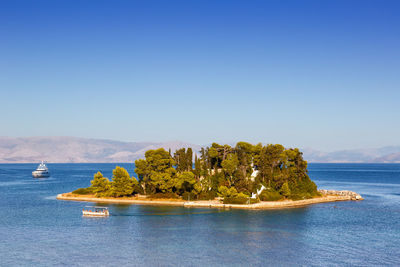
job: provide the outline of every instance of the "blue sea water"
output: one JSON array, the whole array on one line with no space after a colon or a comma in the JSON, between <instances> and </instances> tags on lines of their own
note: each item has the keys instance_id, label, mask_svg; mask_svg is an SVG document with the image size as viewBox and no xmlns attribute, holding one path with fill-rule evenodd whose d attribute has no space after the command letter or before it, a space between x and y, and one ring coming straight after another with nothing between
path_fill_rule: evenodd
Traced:
<instances>
[{"instance_id":1,"label":"blue sea water","mask_svg":"<svg viewBox=\"0 0 400 267\"><path fill-rule=\"evenodd\" d=\"M7 266L210 266L345 266L400 265L400 164L309 164L309 174L320 188L352 190L362 194L365 200L358 202L342 202L318 204L300 208L256 211L250 210L228 210L130 205L107 205L112 215L108 218L83 218L80 211L87 203L55 200L57 194L71 191L79 187L89 186L94 173L99 170L110 177L116 164L48 164L52 177L45 179L33 179L30 174L37 164L0 164L0 266ZM119 164L133 174L133 164Z\"/></svg>"}]
</instances>

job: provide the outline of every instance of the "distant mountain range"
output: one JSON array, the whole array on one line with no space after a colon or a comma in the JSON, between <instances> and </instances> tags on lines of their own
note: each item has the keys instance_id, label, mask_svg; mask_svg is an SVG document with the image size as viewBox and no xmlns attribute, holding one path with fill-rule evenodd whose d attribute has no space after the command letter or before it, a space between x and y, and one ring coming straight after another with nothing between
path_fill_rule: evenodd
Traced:
<instances>
[{"instance_id":1,"label":"distant mountain range","mask_svg":"<svg viewBox=\"0 0 400 267\"><path fill-rule=\"evenodd\" d=\"M34 137L18 138L0 137L0 163L13 163L36 162L43 160L54 163L95 163L118 162L132 162L137 159L144 157L144 153L148 150L162 147L174 151L177 149L190 147L194 150L199 150L201 146L177 141L173 142L156 143L150 142L124 142L108 140L71 137Z\"/></svg>"},{"instance_id":2,"label":"distant mountain range","mask_svg":"<svg viewBox=\"0 0 400 267\"><path fill-rule=\"evenodd\" d=\"M302 149L304 157L308 162L340 163L400 163L400 146L389 146L387 147L364 149L342 150L331 152L324 152L316 150L310 149Z\"/></svg>"},{"instance_id":3,"label":"distant mountain range","mask_svg":"<svg viewBox=\"0 0 400 267\"><path fill-rule=\"evenodd\" d=\"M177 149L191 147L195 151L199 151L202 146L178 141L166 142L124 142L108 140L71 137L28 137L20 138L0 137L0 163L16 163L37 162L43 160L54 163L96 163L109 162L113 163L120 162L132 162L137 159L144 157L145 151L162 147L174 151ZM309 162L344 163L400 163L400 146L392 146L373 149L366 149L346 150L331 152L324 152L311 149L301 149L304 154L304 158Z\"/></svg>"}]
</instances>

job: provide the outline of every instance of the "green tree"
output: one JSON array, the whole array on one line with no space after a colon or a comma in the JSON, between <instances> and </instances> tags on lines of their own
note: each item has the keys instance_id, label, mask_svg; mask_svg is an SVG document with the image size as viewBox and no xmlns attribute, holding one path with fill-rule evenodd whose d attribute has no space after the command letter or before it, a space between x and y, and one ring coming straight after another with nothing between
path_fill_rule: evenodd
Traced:
<instances>
[{"instance_id":1,"label":"green tree","mask_svg":"<svg viewBox=\"0 0 400 267\"><path fill-rule=\"evenodd\" d=\"M138 176L139 180L140 181L147 180L151 172L150 166L149 165L147 161L143 159L139 159L135 161L135 170L134 170Z\"/></svg>"},{"instance_id":2,"label":"green tree","mask_svg":"<svg viewBox=\"0 0 400 267\"><path fill-rule=\"evenodd\" d=\"M174 159L176 163L176 168L177 172L191 171L192 170L193 160L192 161L193 156L193 152L191 148L189 148L186 150L185 148L181 148L181 149L175 151L174 155Z\"/></svg>"},{"instance_id":3,"label":"green tree","mask_svg":"<svg viewBox=\"0 0 400 267\"><path fill-rule=\"evenodd\" d=\"M221 164L228 154L231 153L232 148L228 145L225 145L223 146L216 143L212 143L211 147L207 149L209 159L211 164L211 168L214 168L215 170L221 167Z\"/></svg>"},{"instance_id":4,"label":"green tree","mask_svg":"<svg viewBox=\"0 0 400 267\"><path fill-rule=\"evenodd\" d=\"M91 181L91 185L92 189L96 196L105 196L109 193L110 189L110 184L111 186L109 179L105 177L102 176L104 175L100 172L98 172L94 175L94 179Z\"/></svg>"},{"instance_id":5,"label":"green tree","mask_svg":"<svg viewBox=\"0 0 400 267\"><path fill-rule=\"evenodd\" d=\"M144 188L146 194L150 193L161 192L172 192L174 187L176 172L175 168L173 167L176 163L169 153L162 148L159 149L146 151L145 156L145 160L138 160L134 162L137 164L135 171L139 177L143 177Z\"/></svg>"},{"instance_id":6,"label":"green tree","mask_svg":"<svg viewBox=\"0 0 400 267\"><path fill-rule=\"evenodd\" d=\"M281 194L285 197L288 198L290 195L291 194L289 186L287 182L285 182L282 186L281 190Z\"/></svg>"},{"instance_id":7,"label":"green tree","mask_svg":"<svg viewBox=\"0 0 400 267\"><path fill-rule=\"evenodd\" d=\"M274 177L279 177L280 171L279 167L281 163L282 158L282 154L285 150L282 145L276 144L278 145L268 145L262 148L260 154L258 168L261 181L271 187L271 183Z\"/></svg>"},{"instance_id":8,"label":"green tree","mask_svg":"<svg viewBox=\"0 0 400 267\"><path fill-rule=\"evenodd\" d=\"M261 143L257 143L259 144L253 146L253 152L252 150L253 158L253 164L258 168L260 157L261 152L263 147Z\"/></svg>"},{"instance_id":9,"label":"green tree","mask_svg":"<svg viewBox=\"0 0 400 267\"><path fill-rule=\"evenodd\" d=\"M134 178L132 179L126 169L118 166L113 170L113 177L111 185L111 189L112 195L116 197L127 196L132 195L134 185L137 184L137 180Z\"/></svg>"},{"instance_id":10,"label":"green tree","mask_svg":"<svg viewBox=\"0 0 400 267\"><path fill-rule=\"evenodd\" d=\"M176 164L175 162L169 153L162 148L154 150L148 150L145 154L146 161L151 171L162 172L167 170L171 168Z\"/></svg>"},{"instance_id":11,"label":"green tree","mask_svg":"<svg viewBox=\"0 0 400 267\"><path fill-rule=\"evenodd\" d=\"M211 162L211 168L217 168L218 166L219 159L218 156L219 158L218 150L214 147L210 147L212 148L209 148L208 152L208 156Z\"/></svg>"},{"instance_id":12,"label":"green tree","mask_svg":"<svg viewBox=\"0 0 400 267\"><path fill-rule=\"evenodd\" d=\"M189 147L187 150L186 155L186 171L192 171L193 167L193 152L192 148Z\"/></svg>"},{"instance_id":13,"label":"green tree","mask_svg":"<svg viewBox=\"0 0 400 267\"><path fill-rule=\"evenodd\" d=\"M180 194L184 193L185 192L192 192L193 190L197 193L201 191L201 188L194 175L193 172L185 172L178 174L177 177L175 184L176 189L178 190Z\"/></svg>"},{"instance_id":14,"label":"green tree","mask_svg":"<svg viewBox=\"0 0 400 267\"><path fill-rule=\"evenodd\" d=\"M160 192L165 193L172 192L175 185L175 175L169 172L158 172L152 171L151 176L151 178L149 182L156 190L156 192Z\"/></svg>"},{"instance_id":15,"label":"green tree","mask_svg":"<svg viewBox=\"0 0 400 267\"><path fill-rule=\"evenodd\" d=\"M236 152L240 165L240 167L242 174L243 177L247 177L247 172L250 168L251 171L251 165L253 162L253 145L249 143L245 142L239 142L236 144L235 151Z\"/></svg>"},{"instance_id":16,"label":"green tree","mask_svg":"<svg viewBox=\"0 0 400 267\"><path fill-rule=\"evenodd\" d=\"M176 170L179 172L186 170L186 155L185 148L181 148L181 149L176 150L174 154L174 159L176 163Z\"/></svg>"},{"instance_id":17,"label":"green tree","mask_svg":"<svg viewBox=\"0 0 400 267\"><path fill-rule=\"evenodd\" d=\"M224 171L228 176L229 177L228 182L229 180L229 185L232 185L233 181L233 175L236 170L237 170L239 163L238 159L236 154L229 154L225 160L221 164Z\"/></svg>"},{"instance_id":18,"label":"green tree","mask_svg":"<svg viewBox=\"0 0 400 267\"><path fill-rule=\"evenodd\" d=\"M195 155L195 161L194 165L195 169L191 171L195 174L195 178L199 181L201 176L202 170L201 160L196 156L198 155Z\"/></svg>"}]
</instances>

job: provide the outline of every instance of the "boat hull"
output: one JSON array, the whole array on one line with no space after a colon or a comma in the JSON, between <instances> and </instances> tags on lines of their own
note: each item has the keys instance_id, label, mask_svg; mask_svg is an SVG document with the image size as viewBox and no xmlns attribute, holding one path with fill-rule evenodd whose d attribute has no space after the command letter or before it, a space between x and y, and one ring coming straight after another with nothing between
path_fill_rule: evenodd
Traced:
<instances>
[{"instance_id":1,"label":"boat hull","mask_svg":"<svg viewBox=\"0 0 400 267\"><path fill-rule=\"evenodd\" d=\"M50 177L50 173L49 172L37 171L33 171L32 174L33 177L36 178L45 178Z\"/></svg>"},{"instance_id":2,"label":"boat hull","mask_svg":"<svg viewBox=\"0 0 400 267\"><path fill-rule=\"evenodd\" d=\"M109 216L109 213L107 212L97 212L83 211L82 214L83 212L83 216L94 217L105 217Z\"/></svg>"}]
</instances>

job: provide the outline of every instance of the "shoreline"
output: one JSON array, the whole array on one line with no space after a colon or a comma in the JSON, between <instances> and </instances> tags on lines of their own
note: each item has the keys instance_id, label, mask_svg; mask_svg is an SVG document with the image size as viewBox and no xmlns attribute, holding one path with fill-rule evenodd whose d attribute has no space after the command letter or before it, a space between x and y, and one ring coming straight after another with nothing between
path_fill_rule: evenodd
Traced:
<instances>
[{"instance_id":1,"label":"shoreline","mask_svg":"<svg viewBox=\"0 0 400 267\"><path fill-rule=\"evenodd\" d=\"M142 205L165 206L176 206L192 208L202 208L247 209L259 210L289 208L301 207L314 204L341 201L354 201L363 200L362 198L356 199L349 195L340 195L324 194L323 196L314 198L301 200L265 201L253 204L224 204L217 200L208 200L186 201L178 199L148 199L136 197L126 198L102 198L86 195L78 195L70 193L57 194L57 200L76 201L91 202L115 204Z\"/></svg>"}]
</instances>

